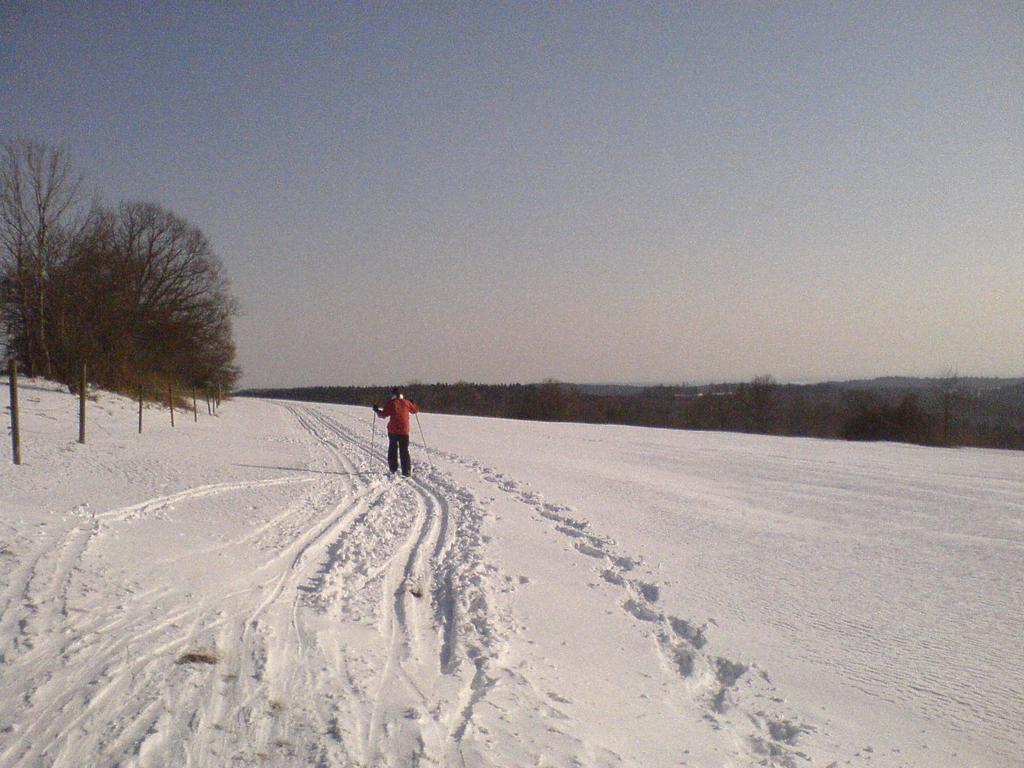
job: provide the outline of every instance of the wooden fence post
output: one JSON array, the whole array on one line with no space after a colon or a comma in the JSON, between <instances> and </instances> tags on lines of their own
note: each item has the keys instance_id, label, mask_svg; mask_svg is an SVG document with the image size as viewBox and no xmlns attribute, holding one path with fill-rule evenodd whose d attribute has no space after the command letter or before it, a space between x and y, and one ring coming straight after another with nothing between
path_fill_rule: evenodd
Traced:
<instances>
[{"instance_id":1,"label":"wooden fence post","mask_svg":"<svg viewBox=\"0 0 1024 768\"><path fill-rule=\"evenodd\" d=\"M79 436L78 441L81 445L86 443L86 404L87 382L87 364L83 361L79 385L80 389L79 418Z\"/></svg>"},{"instance_id":2,"label":"wooden fence post","mask_svg":"<svg viewBox=\"0 0 1024 768\"><path fill-rule=\"evenodd\" d=\"M141 381L138 385L139 408L138 413L138 430L139 434L142 434L143 428L143 387Z\"/></svg>"},{"instance_id":3,"label":"wooden fence post","mask_svg":"<svg viewBox=\"0 0 1024 768\"><path fill-rule=\"evenodd\" d=\"M168 384L169 399L170 415L172 429L175 425L174 413L173 390L173 384Z\"/></svg>"},{"instance_id":4,"label":"wooden fence post","mask_svg":"<svg viewBox=\"0 0 1024 768\"><path fill-rule=\"evenodd\" d=\"M13 462L16 466L21 464L18 396L17 377L17 364L15 360L11 358L8 365L10 393L11 427L13 458Z\"/></svg>"}]
</instances>

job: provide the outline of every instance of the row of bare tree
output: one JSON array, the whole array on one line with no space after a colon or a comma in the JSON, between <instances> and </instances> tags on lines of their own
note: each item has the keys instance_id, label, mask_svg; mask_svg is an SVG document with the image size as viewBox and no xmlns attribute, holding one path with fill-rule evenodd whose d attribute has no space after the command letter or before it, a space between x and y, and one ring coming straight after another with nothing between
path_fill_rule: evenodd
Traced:
<instances>
[{"instance_id":1,"label":"row of bare tree","mask_svg":"<svg viewBox=\"0 0 1024 768\"><path fill-rule=\"evenodd\" d=\"M431 412L537 420L581 422L859 440L885 440L944 446L963 445L1024 450L1024 380L961 380L953 374L937 379L910 379L900 382L838 382L804 385L779 383L767 374L747 382L694 386L623 387L588 387L549 381L538 384L489 385L460 382L453 384L410 383L404 391L425 410ZM386 397L387 387L307 387L303 388L247 390L235 394L367 406Z\"/></svg>"},{"instance_id":2,"label":"row of bare tree","mask_svg":"<svg viewBox=\"0 0 1024 768\"><path fill-rule=\"evenodd\" d=\"M202 389L232 387L239 377L230 323L238 309L221 264L202 232L175 214L151 203L133 202L107 207L85 197L83 179L75 173L65 149L23 139L3 143L0 161L0 333L9 353L31 374L65 382L74 389L82 362L88 359L91 380L104 388L133 392L142 378L153 384L173 380Z\"/></svg>"}]
</instances>

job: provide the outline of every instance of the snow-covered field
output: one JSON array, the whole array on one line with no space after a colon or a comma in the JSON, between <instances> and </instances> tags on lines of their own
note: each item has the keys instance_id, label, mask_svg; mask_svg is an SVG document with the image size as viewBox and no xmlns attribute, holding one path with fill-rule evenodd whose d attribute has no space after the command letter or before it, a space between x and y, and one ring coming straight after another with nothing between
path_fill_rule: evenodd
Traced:
<instances>
[{"instance_id":1,"label":"snow-covered field","mask_svg":"<svg viewBox=\"0 0 1024 768\"><path fill-rule=\"evenodd\" d=\"M181 416L172 431L166 411L147 409L145 434L137 435L134 404L103 392L90 406L89 444L77 445L76 398L35 380L22 388L24 465L9 464L9 443L0 452L0 766L816 766L1024 766L1024 454L422 415L428 449L414 445L414 478L393 481L382 468L380 430L372 453L369 409L254 400L226 402L217 418Z\"/></svg>"}]
</instances>

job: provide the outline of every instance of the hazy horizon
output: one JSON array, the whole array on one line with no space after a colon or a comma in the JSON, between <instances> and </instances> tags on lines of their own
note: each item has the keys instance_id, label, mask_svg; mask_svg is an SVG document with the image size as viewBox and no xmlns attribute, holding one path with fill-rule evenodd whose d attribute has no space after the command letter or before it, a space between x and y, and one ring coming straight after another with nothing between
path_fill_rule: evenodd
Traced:
<instances>
[{"instance_id":1,"label":"hazy horizon","mask_svg":"<svg viewBox=\"0 0 1024 768\"><path fill-rule=\"evenodd\" d=\"M286 384L265 386L257 385L242 385L237 390L302 389L340 387L349 387L388 390L395 386L411 387L416 386L467 384L485 386L530 385L540 384L550 381L568 386L595 387L696 387L745 383L750 379L731 379L672 381L570 381L548 378L535 380L482 381L466 380L414 380L357 384L347 382ZM781 385L809 385L895 379L904 379L920 381L941 381L949 377L943 374L924 376L900 374L846 378L781 379L771 376L775 383ZM990 376L955 373L955 377L962 381L977 380L1024 381L1024 374L1016 376ZM760 376L771 375L763 372Z\"/></svg>"},{"instance_id":2,"label":"hazy horizon","mask_svg":"<svg viewBox=\"0 0 1024 768\"><path fill-rule=\"evenodd\" d=\"M243 310L235 325L242 388L309 385L313 382L504 381L742 381L767 372L780 381L939 375L948 369L981 376L1020 376L1024 319L1024 6L1019 4L709 5L373 5L258 7L89 6L39 2L0 7L0 140L23 136L67 145L73 161L106 201L147 200L166 206L204 230L225 265Z\"/></svg>"}]
</instances>

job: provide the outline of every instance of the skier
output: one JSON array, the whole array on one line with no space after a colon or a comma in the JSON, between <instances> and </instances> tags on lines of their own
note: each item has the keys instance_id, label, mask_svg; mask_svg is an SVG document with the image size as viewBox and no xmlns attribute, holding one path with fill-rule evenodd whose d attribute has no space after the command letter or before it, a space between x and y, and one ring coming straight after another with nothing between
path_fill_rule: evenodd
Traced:
<instances>
[{"instance_id":1,"label":"skier","mask_svg":"<svg viewBox=\"0 0 1024 768\"><path fill-rule=\"evenodd\" d=\"M411 459L409 451L410 419L410 414L416 414L420 411L416 403L406 398L399 387L394 387L392 391L392 396L382 408L374 404L373 409L377 416L383 418L390 418L387 427L389 441L388 454L389 471L393 474L398 470L400 453L402 473L407 477L411 475Z\"/></svg>"}]
</instances>

